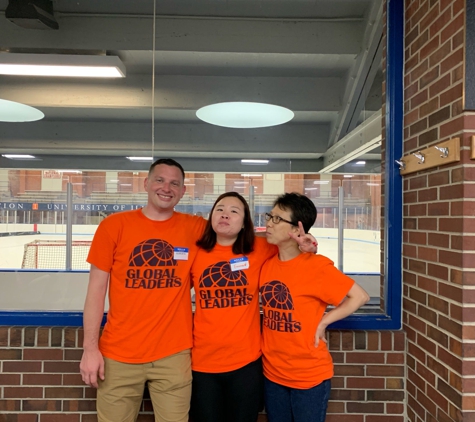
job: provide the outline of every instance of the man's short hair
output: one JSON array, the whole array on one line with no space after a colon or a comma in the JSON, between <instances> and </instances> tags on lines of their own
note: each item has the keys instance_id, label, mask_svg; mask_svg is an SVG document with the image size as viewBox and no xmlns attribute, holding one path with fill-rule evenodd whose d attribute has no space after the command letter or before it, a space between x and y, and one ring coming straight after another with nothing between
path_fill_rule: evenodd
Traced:
<instances>
[{"instance_id":1,"label":"man's short hair","mask_svg":"<svg viewBox=\"0 0 475 422\"><path fill-rule=\"evenodd\" d=\"M308 232L315 222L317 215L317 211L313 202L306 196L295 192L290 193L285 193L277 198L274 203L274 207L277 206L282 210L291 212L291 223L298 227L298 221L302 222L305 233L309 233Z\"/></svg>"},{"instance_id":2,"label":"man's short hair","mask_svg":"<svg viewBox=\"0 0 475 422\"><path fill-rule=\"evenodd\" d=\"M165 158L161 159L158 159L154 162L151 165L149 169L148 176L152 173L154 168L158 165L163 164L170 166L174 166L180 169L181 172L183 177L183 181L185 178L185 172L183 168L178 162L173 159L169 158Z\"/></svg>"}]
</instances>

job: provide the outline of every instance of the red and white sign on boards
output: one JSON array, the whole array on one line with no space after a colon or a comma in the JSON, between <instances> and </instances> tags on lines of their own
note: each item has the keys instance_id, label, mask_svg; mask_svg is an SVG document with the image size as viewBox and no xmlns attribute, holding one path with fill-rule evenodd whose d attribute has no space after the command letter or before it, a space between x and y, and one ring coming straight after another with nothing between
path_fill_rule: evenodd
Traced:
<instances>
[{"instance_id":1,"label":"red and white sign on boards","mask_svg":"<svg viewBox=\"0 0 475 422\"><path fill-rule=\"evenodd\" d=\"M62 176L61 172L53 170L44 170L43 173L43 178L46 179L61 179L62 177Z\"/></svg>"}]
</instances>

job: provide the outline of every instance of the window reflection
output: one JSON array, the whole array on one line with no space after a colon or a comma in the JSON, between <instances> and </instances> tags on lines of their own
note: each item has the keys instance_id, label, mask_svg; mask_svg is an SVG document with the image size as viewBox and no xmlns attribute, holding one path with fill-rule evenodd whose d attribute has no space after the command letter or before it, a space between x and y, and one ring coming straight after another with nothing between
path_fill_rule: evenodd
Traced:
<instances>
[{"instance_id":1,"label":"window reflection","mask_svg":"<svg viewBox=\"0 0 475 422\"><path fill-rule=\"evenodd\" d=\"M87 241L100 221L111 213L142 206L146 201L143 183L149 163L138 164L126 159L127 155L175 157L189 172L186 179L187 191L177 209L206 217L215 198L224 191L234 190L253 200L255 224L258 230L264 229L263 216L276 196L285 191L300 191L316 202L318 217L313 229L320 242L320 252L337 261L334 251L338 224L338 187L344 188L344 271L361 272L351 265L353 252L375 246L375 255L364 271L379 273L381 217L381 152L377 143L353 160L344 159L328 173L319 173L325 166L329 148L348 138L349 152L355 149L352 139L360 138L369 143L362 126L380 110L383 79L381 68L381 29L382 1L346 2L338 7L328 2L279 2L277 6L260 2L258 6L232 0L219 5L193 3L183 17L183 2L158 2L157 16L151 15L155 3L151 0L132 7L124 2L98 6L97 2L55 2L62 38L58 40L53 33L42 33L35 37L17 37L19 29L0 24L0 34L5 47L39 54L52 53L51 48L91 54L118 55L127 67L127 77L121 81L73 80L10 77L1 81L2 95L7 99L30 102L45 112L45 120L26 126L7 126L1 122L2 148L35 154L39 161L16 161L0 158L0 233L38 231L62 242L65 237L66 211L66 183L72 183L74 207L72 218L74 241ZM290 107L297 114L293 121L280 127L247 131L225 130L198 122L193 112L203 105L237 98L247 100L264 100ZM269 166L236 166L241 158L270 158ZM22 267L21 257L0 266L17 269ZM16 235L22 253L28 239ZM0 246L9 250L5 237L0 238ZM356 160L365 160L365 166L355 166ZM61 264L54 263L51 268L62 269ZM309 27L315 36L309 41ZM248 7L244 15L240 3ZM154 30L156 46L152 52ZM75 25L66 25L66 18ZM87 19L88 12L96 17Z\"/></svg>"}]
</instances>

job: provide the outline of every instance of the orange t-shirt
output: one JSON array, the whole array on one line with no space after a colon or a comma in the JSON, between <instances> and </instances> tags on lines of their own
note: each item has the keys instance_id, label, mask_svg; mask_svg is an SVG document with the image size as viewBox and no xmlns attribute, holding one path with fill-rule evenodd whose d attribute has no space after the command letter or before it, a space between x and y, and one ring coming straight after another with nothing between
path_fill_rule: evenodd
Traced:
<instances>
[{"instance_id":1,"label":"orange t-shirt","mask_svg":"<svg viewBox=\"0 0 475 422\"><path fill-rule=\"evenodd\" d=\"M194 316L192 362L192 370L211 373L228 372L242 367L260 357L260 326L258 285L259 275L263 262L277 253L277 248L268 244L265 238L255 238L254 251L246 255L235 255L232 251L232 246L227 247L216 245L210 253L200 249L193 264L191 272L195 293L196 308Z\"/></svg>"},{"instance_id":2,"label":"orange t-shirt","mask_svg":"<svg viewBox=\"0 0 475 422\"><path fill-rule=\"evenodd\" d=\"M99 346L102 354L108 358L127 363L147 363L192 347L192 319L190 285L190 268L198 249L195 243L202 233L206 222L202 218L175 212L171 218L165 221L153 221L144 216L140 209L111 215L102 221L97 230L93 240L87 261L104 271L110 273L109 288L109 310Z\"/></svg>"},{"instance_id":3,"label":"orange t-shirt","mask_svg":"<svg viewBox=\"0 0 475 422\"><path fill-rule=\"evenodd\" d=\"M315 333L328 304L337 306L343 300L355 282L333 266L333 262L322 255L301 254L295 258L288 261L280 261L277 256L266 262L262 269L260 279L260 290L263 309L263 323L262 346L264 375L273 382L296 389L308 389L317 385L333 376L333 362L325 342L320 341L318 347L314 346Z\"/></svg>"}]
</instances>

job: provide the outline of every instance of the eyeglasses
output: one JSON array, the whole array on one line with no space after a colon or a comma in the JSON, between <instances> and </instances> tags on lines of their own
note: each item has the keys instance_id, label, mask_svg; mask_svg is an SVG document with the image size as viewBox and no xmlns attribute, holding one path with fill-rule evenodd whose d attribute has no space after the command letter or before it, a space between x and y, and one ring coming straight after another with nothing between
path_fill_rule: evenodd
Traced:
<instances>
[{"instance_id":1,"label":"eyeglasses","mask_svg":"<svg viewBox=\"0 0 475 422\"><path fill-rule=\"evenodd\" d=\"M286 222L292 225L296 225L290 221L283 218L279 216L273 215L269 213L265 213L265 218L267 222L268 220L269 222L271 219L274 224L278 224L282 221Z\"/></svg>"}]
</instances>

